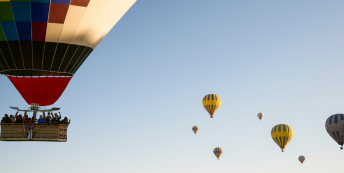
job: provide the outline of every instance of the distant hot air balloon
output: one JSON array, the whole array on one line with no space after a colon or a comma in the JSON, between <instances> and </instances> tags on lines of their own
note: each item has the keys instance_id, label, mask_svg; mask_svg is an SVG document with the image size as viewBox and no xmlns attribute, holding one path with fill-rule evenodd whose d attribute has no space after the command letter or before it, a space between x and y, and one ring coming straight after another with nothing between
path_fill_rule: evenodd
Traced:
<instances>
[{"instance_id":1,"label":"distant hot air balloon","mask_svg":"<svg viewBox=\"0 0 344 173\"><path fill-rule=\"evenodd\" d=\"M302 155L298 157L298 159L303 165L303 163L305 160L305 156L302 156Z\"/></svg>"},{"instance_id":2,"label":"distant hot air balloon","mask_svg":"<svg viewBox=\"0 0 344 173\"><path fill-rule=\"evenodd\" d=\"M340 146L341 144L341 150L343 149L344 139L344 114L335 114L331 116L326 120L325 126L328 133Z\"/></svg>"},{"instance_id":3,"label":"distant hot air balloon","mask_svg":"<svg viewBox=\"0 0 344 173\"><path fill-rule=\"evenodd\" d=\"M192 130L195 134L196 135L199 129L199 127L198 126L194 126L193 125Z\"/></svg>"},{"instance_id":4,"label":"distant hot air balloon","mask_svg":"<svg viewBox=\"0 0 344 173\"><path fill-rule=\"evenodd\" d=\"M218 160L219 160L219 159L223 152L222 148L218 147L216 147L213 152L214 152L214 153Z\"/></svg>"},{"instance_id":5,"label":"distant hot air balloon","mask_svg":"<svg viewBox=\"0 0 344 173\"><path fill-rule=\"evenodd\" d=\"M0 0L0 74L6 75L10 80L28 104L33 104L41 106L46 106L54 104L62 94L73 76L79 68L99 43L112 28L135 2L137 0L29 0Z\"/></svg>"},{"instance_id":6,"label":"distant hot air balloon","mask_svg":"<svg viewBox=\"0 0 344 173\"><path fill-rule=\"evenodd\" d=\"M284 149L288 144L291 140L293 136L293 130L289 125L285 124L279 124L275 126L274 126L271 131L271 136L272 138L276 143L282 150L283 153L284 151Z\"/></svg>"},{"instance_id":7,"label":"distant hot air balloon","mask_svg":"<svg viewBox=\"0 0 344 173\"><path fill-rule=\"evenodd\" d=\"M205 96L204 97L202 101L204 107L208 112L209 113L211 118L213 118L214 113L216 112L221 105L221 101L220 97L215 94L209 94Z\"/></svg>"},{"instance_id":8,"label":"distant hot air balloon","mask_svg":"<svg viewBox=\"0 0 344 173\"><path fill-rule=\"evenodd\" d=\"M257 115L260 120L264 117L264 114L260 112L257 114Z\"/></svg>"}]
</instances>

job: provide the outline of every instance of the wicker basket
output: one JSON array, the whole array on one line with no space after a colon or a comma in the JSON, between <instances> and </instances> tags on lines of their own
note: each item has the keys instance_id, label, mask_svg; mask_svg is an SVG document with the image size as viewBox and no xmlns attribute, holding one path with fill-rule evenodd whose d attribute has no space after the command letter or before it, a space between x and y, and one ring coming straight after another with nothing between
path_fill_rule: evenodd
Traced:
<instances>
[{"instance_id":1,"label":"wicker basket","mask_svg":"<svg viewBox=\"0 0 344 173\"><path fill-rule=\"evenodd\" d=\"M1 126L1 133L0 140L2 141L37 141L58 142L66 142L67 140L67 132L68 124L51 124L46 123L38 124L22 124L16 123L10 124L2 123ZM24 132L24 127L26 132L29 127L33 127L32 139L30 140Z\"/></svg>"}]
</instances>

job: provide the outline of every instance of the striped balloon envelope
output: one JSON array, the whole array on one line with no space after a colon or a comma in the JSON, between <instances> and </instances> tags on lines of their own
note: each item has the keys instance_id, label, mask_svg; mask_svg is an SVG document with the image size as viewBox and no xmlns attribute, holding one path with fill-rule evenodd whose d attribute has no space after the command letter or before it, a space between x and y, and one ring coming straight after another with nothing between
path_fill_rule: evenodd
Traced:
<instances>
[{"instance_id":1,"label":"striped balloon envelope","mask_svg":"<svg viewBox=\"0 0 344 173\"><path fill-rule=\"evenodd\" d=\"M98 44L135 2L137 0L0 0L0 74L6 75L14 85L29 105L35 103L41 106L51 105L55 103L62 94L72 77Z\"/></svg>"},{"instance_id":2,"label":"striped balloon envelope","mask_svg":"<svg viewBox=\"0 0 344 173\"><path fill-rule=\"evenodd\" d=\"M221 156L223 152L223 149L219 147L216 147L213 151L214 155L217 157L218 161Z\"/></svg>"},{"instance_id":3,"label":"striped balloon envelope","mask_svg":"<svg viewBox=\"0 0 344 173\"><path fill-rule=\"evenodd\" d=\"M199 129L199 127L198 126L194 126L193 125L192 130L195 134L196 135Z\"/></svg>"},{"instance_id":4,"label":"striped balloon envelope","mask_svg":"<svg viewBox=\"0 0 344 173\"><path fill-rule=\"evenodd\" d=\"M284 148L286 147L293 137L293 130L290 125L284 124L279 124L275 126L274 126L271 131L271 136L272 138L279 147L281 148L282 152L284 152Z\"/></svg>"},{"instance_id":5,"label":"striped balloon envelope","mask_svg":"<svg viewBox=\"0 0 344 173\"><path fill-rule=\"evenodd\" d=\"M344 114L334 114L327 119L325 124L326 130L331 137L340 145L341 145L341 150L343 149L344 139Z\"/></svg>"},{"instance_id":6,"label":"striped balloon envelope","mask_svg":"<svg viewBox=\"0 0 344 173\"><path fill-rule=\"evenodd\" d=\"M209 95L204 96L202 100L202 103L204 107L210 115L210 118L213 118L213 116L217 110L218 110L221 105L221 99L218 95L214 94L207 94Z\"/></svg>"}]
</instances>

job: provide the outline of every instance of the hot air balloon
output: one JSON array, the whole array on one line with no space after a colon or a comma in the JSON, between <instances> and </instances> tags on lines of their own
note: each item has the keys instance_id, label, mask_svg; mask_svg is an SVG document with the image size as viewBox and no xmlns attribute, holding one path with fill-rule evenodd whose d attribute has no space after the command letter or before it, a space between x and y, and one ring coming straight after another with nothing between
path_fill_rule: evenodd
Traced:
<instances>
[{"instance_id":1,"label":"hot air balloon","mask_svg":"<svg viewBox=\"0 0 344 173\"><path fill-rule=\"evenodd\" d=\"M137 0L10 0L0 0L0 73L8 77L27 103L31 106L29 110L20 110L15 107L18 111L48 112L56 111L52 109L42 110L40 106L48 106L54 104L60 97L74 75L83 63L99 43L112 28ZM44 139L54 141L62 141L58 139L66 139L66 126L41 125L35 124L33 139ZM1 126L1 140L21 139L25 140L25 135L18 132L25 131L25 124L17 126ZM7 129L9 133L5 133L3 128L8 127L13 129ZM43 133L38 135L37 128ZM49 136L49 134L54 134L54 136Z\"/></svg>"},{"instance_id":2,"label":"hot air balloon","mask_svg":"<svg viewBox=\"0 0 344 173\"><path fill-rule=\"evenodd\" d=\"M260 112L257 114L257 115L260 120L264 117L264 114Z\"/></svg>"},{"instance_id":3,"label":"hot air balloon","mask_svg":"<svg viewBox=\"0 0 344 173\"><path fill-rule=\"evenodd\" d=\"M305 160L305 156L302 156L302 155L298 157L298 159L303 165L303 163Z\"/></svg>"},{"instance_id":4,"label":"hot air balloon","mask_svg":"<svg viewBox=\"0 0 344 173\"><path fill-rule=\"evenodd\" d=\"M37 104L40 106L46 106L54 104L62 94L73 76L98 44L133 4L137 0L30 0L20 0L16 1L4 0L0 0L0 74L6 75L16 88L28 104Z\"/></svg>"},{"instance_id":5,"label":"hot air balloon","mask_svg":"<svg viewBox=\"0 0 344 173\"><path fill-rule=\"evenodd\" d=\"M276 143L282 150L283 153L284 151L284 149L288 144L291 140L293 136L293 130L289 125L285 124L279 124L275 126L274 126L271 131L271 136L272 138Z\"/></svg>"},{"instance_id":6,"label":"hot air balloon","mask_svg":"<svg viewBox=\"0 0 344 173\"><path fill-rule=\"evenodd\" d=\"M222 148L218 147L216 147L213 152L214 152L214 153L218 160L219 160L219 159L223 152Z\"/></svg>"},{"instance_id":7,"label":"hot air balloon","mask_svg":"<svg viewBox=\"0 0 344 173\"><path fill-rule=\"evenodd\" d=\"M199 129L199 127L198 126L194 126L193 125L192 130L195 134L196 135Z\"/></svg>"},{"instance_id":8,"label":"hot air balloon","mask_svg":"<svg viewBox=\"0 0 344 173\"><path fill-rule=\"evenodd\" d=\"M341 150L343 149L344 139L344 114L335 114L331 116L326 120L325 126L328 133L340 146L341 144Z\"/></svg>"},{"instance_id":9,"label":"hot air balloon","mask_svg":"<svg viewBox=\"0 0 344 173\"><path fill-rule=\"evenodd\" d=\"M202 101L204 107L210 115L210 116L212 119L215 112L216 112L221 105L221 101L220 97L215 94L209 94L205 96L204 97Z\"/></svg>"}]
</instances>

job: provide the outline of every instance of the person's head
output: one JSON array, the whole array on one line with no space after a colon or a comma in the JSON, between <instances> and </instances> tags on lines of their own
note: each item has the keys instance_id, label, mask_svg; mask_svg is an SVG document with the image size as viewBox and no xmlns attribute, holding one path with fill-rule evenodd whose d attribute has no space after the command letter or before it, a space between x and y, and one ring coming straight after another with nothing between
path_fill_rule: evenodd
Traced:
<instances>
[{"instance_id":1,"label":"person's head","mask_svg":"<svg viewBox=\"0 0 344 173\"><path fill-rule=\"evenodd\" d=\"M40 119L44 118L42 117L44 116L40 115Z\"/></svg>"},{"instance_id":2,"label":"person's head","mask_svg":"<svg viewBox=\"0 0 344 173\"><path fill-rule=\"evenodd\" d=\"M22 117L21 113L20 115L19 113L19 117Z\"/></svg>"},{"instance_id":3,"label":"person's head","mask_svg":"<svg viewBox=\"0 0 344 173\"><path fill-rule=\"evenodd\" d=\"M10 114L10 118L13 118L15 116L11 115Z\"/></svg>"},{"instance_id":4,"label":"person's head","mask_svg":"<svg viewBox=\"0 0 344 173\"><path fill-rule=\"evenodd\" d=\"M56 112L55 115L56 116L58 116Z\"/></svg>"},{"instance_id":5,"label":"person's head","mask_svg":"<svg viewBox=\"0 0 344 173\"><path fill-rule=\"evenodd\" d=\"M6 113L5 115L6 119L8 116Z\"/></svg>"}]
</instances>

